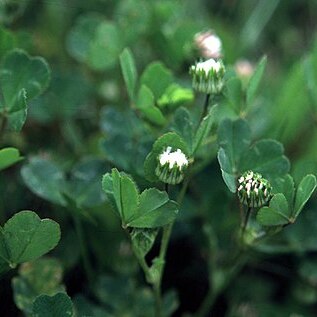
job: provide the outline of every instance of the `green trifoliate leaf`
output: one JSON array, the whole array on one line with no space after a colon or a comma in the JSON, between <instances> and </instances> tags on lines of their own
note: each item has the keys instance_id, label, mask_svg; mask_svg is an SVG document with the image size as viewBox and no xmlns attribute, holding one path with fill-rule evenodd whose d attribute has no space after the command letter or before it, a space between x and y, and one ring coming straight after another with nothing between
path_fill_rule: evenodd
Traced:
<instances>
[{"instance_id":1,"label":"green trifoliate leaf","mask_svg":"<svg viewBox=\"0 0 317 317\"><path fill-rule=\"evenodd\" d=\"M1 45L0 52L0 58L2 58L9 50L13 49L16 44L16 38L14 37L14 33L7 30L2 27L0 29L0 41Z\"/></svg>"},{"instance_id":2,"label":"green trifoliate leaf","mask_svg":"<svg viewBox=\"0 0 317 317\"><path fill-rule=\"evenodd\" d=\"M104 194L100 187L100 176L105 170L106 166L102 161L92 158L84 158L75 165L70 172L69 178L67 181L63 170L52 161L38 157L33 157L30 162L23 166L21 173L25 183L30 190L39 196L54 203L65 206L69 203L66 201L65 196L72 199L76 204L77 207L84 208L100 205L105 199Z\"/></svg>"},{"instance_id":3,"label":"green trifoliate leaf","mask_svg":"<svg viewBox=\"0 0 317 317\"><path fill-rule=\"evenodd\" d=\"M218 159L221 169L224 180L231 192L236 192L235 180L241 170L244 171L249 169L239 169L241 158L245 153L249 147L251 142L251 136L250 130L247 124L244 120L239 119L235 121L228 120L224 120L220 125L218 131L218 143L220 148L218 154Z\"/></svg>"},{"instance_id":4,"label":"green trifoliate leaf","mask_svg":"<svg viewBox=\"0 0 317 317\"><path fill-rule=\"evenodd\" d=\"M105 165L101 160L93 158L84 158L80 161L72 168L69 179L67 180L65 194L70 197L71 197L78 207L85 208L93 207L99 205L105 201L105 196L100 185L100 175L102 175L107 167Z\"/></svg>"},{"instance_id":5,"label":"green trifoliate leaf","mask_svg":"<svg viewBox=\"0 0 317 317\"><path fill-rule=\"evenodd\" d=\"M1 84L5 98L7 103L11 104L15 97L17 92L18 92L22 89L26 89L28 100L34 98L42 93L48 86L50 78L50 70L46 61L40 57L32 57L22 50L14 50L6 55L3 62L1 71L0 72Z\"/></svg>"},{"instance_id":6,"label":"green trifoliate leaf","mask_svg":"<svg viewBox=\"0 0 317 317\"><path fill-rule=\"evenodd\" d=\"M252 76L249 81L246 93L246 101L248 107L253 101L255 97L257 90L259 86L265 70L267 62L267 58L265 55L260 61L257 66Z\"/></svg>"},{"instance_id":7,"label":"green trifoliate leaf","mask_svg":"<svg viewBox=\"0 0 317 317\"><path fill-rule=\"evenodd\" d=\"M142 85L138 93L138 96L136 101L136 105L137 109L139 109L145 118L151 122L157 125L164 125L166 122L166 120L160 109L155 106L155 102L153 93L152 92L147 86L143 85Z\"/></svg>"},{"instance_id":8,"label":"green trifoliate leaf","mask_svg":"<svg viewBox=\"0 0 317 317\"><path fill-rule=\"evenodd\" d=\"M129 219L133 217L138 207L139 201L139 197L138 190L133 180L127 175L123 173L119 173L118 169L112 169L112 173L105 174L103 178L102 185L103 189L109 197L112 202L122 221L122 226L127 228Z\"/></svg>"},{"instance_id":9,"label":"green trifoliate leaf","mask_svg":"<svg viewBox=\"0 0 317 317\"><path fill-rule=\"evenodd\" d=\"M171 84L173 84L173 76L170 70L165 67L161 62L154 62L150 64L149 64L143 73L140 80L141 84L141 85L145 85L152 91L154 96L156 100L160 98Z\"/></svg>"},{"instance_id":10,"label":"green trifoliate leaf","mask_svg":"<svg viewBox=\"0 0 317 317\"><path fill-rule=\"evenodd\" d=\"M263 207L258 211L257 216L257 221L261 224L265 226L279 226L288 224L293 223L295 219L292 218L292 214L287 201L283 194L279 193L279 194L274 195L270 202L268 207Z\"/></svg>"},{"instance_id":11,"label":"green trifoliate leaf","mask_svg":"<svg viewBox=\"0 0 317 317\"><path fill-rule=\"evenodd\" d=\"M117 64L119 55L123 48L122 37L121 31L119 29L116 24L106 21L102 21L96 28L89 44L89 49L87 53L86 60L87 63L92 69L100 71L112 68Z\"/></svg>"},{"instance_id":12,"label":"green trifoliate leaf","mask_svg":"<svg viewBox=\"0 0 317 317\"><path fill-rule=\"evenodd\" d=\"M92 69L100 71L114 67L117 63L119 59L119 56L123 48L122 33L116 24L111 22L105 21L102 15L88 13L90 14L80 15L74 26L69 33L67 40L67 49L72 56L79 61L87 64Z\"/></svg>"},{"instance_id":13,"label":"green trifoliate leaf","mask_svg":"<svg viewBox=\"0 0 317 317\"><path fill-rule=\"evenodd\" d=\"M272 181L273 192L274 194L281 193L284 195L288 202L290 208L293 208L294 203L295 189L294 181L291 175L287 174L285 176L273 178Z\"/></svg>"},{"instance_id":14,"label":"green trifoliate leaf","mask_svg":"<svg viewBox=\"0 0 317 317\"><path fill-rule=\"evenodd\" d=\"M231 171L233 173L237 173L239 169L240 160L242 156L249 147L251 142L250 130L247 124L244 120L239 119L235 121L225 120L220 124L218 131L218 141L219 147L224 149L230 161Z\"/></svg>"},{"instance_id":15,"label":"green trifoliate leaf","mask_svg":"<svg viewBox=\"0 0 317 317\"><path fill-rule=\"evenodd\" d=\"M181 136L186 143L190 153L192 153L194 133L193 128L193 123L191 119L191 115L187 109L183 107L179 107L176 111L174 115L174 121L173 128L177 134Z\"/></svg>"},{"instance_id":16,"label":"green trifoliate leaf","mask_svg":"<svg viewBox=\"0 0 317 317\"><path fill-rule=\"evenodd\" d=\"M32 309L33 303L36 297L43 294L50 295L65 291L65 287L62 285L63 269L61 263L53 258L44 258L44 257L32 262L28 262L21 265L19 269L19 276L12 279L12 286L14 293L14 297L15 303L19 309L23 311L27 315L32 313Z\"/></svg>"},{"instance_id":17,"label":"green trifoliate leaf","mask_svg":"<svg viewBox=\"0 0 317 317\"><path fill-rule=\"evenodd\" d=\"M284 154L284 149L282 144L274 140L266 139L255 142L249 150L244 152L241 158L241 162L240 167L241 170L252 170L260 173L266 177L274 177L286 174L290 168L290 163Z\"/></svg>"},{"instance_id":18,"label":"green trifoliate leaf","mask_svg":"<svg viewBox=\"0 0 317 317\"><path fill-rule=\"evenodd\" d=\"M45 219L41 220L37 215L37 214L31 211L21 211L7 221L3 228L0 228L0 258L12 267L13 267L20 263L33 260L48 252L55 247L60 239L60 229L57 223L49 219Z\"/></svg>"},{"instance_id":19,"label":"green trifoliate leaf","mask_svg":"<svg viewBox=\"0 0 317 317\"><path fill-rule=\"evenodd\" d=\"M185 104L192 101L194 99L194 95L192 90L187 88L182 87L177 84L171 84L166 90L163 95L159 98L157 102L159 107L163 108L168 107L174 108L182 104Z\"/></svg>"},{"instance_id":20,"label":"green trifoliate leaf","mask_svg":"<svg viewBox=\"0 0 317 317\"><path fill-rule=\"evenodd\" d=\"M198 127L194 137L193 144L192 154L196 153L197 150L206 143L207 140L210 132L215 121L215 117L216 113L218 110L218 105L213 105L209 110L207 114L202 120L199 126Z\"/></svg>"},{"instance_id":21,"label":"green trifoliate leaf","mask_svg":"<svg viewBox=\"0 0 317 317\"><path fill-rule=\"evenodd\" d=\"M102 22L103 18L102 16L94 13L90 13L85 15L80 16L75 22L75 24L68 34L66 46L70 55L80 62L86 62L92 39L92 34L94 34L99 24Z\"/></svg>"},{"instance_id":22,"label":"green trifoliate leaf","mask_svg":"<svg viewBox=\"0 0 317 317\"><path fill-rule=\"evenodd\" d=\"M178 206L176 202L170 201L168 196L166 192L162 192L154 188L145 190L141 193L140 198L140 202L138 207L133 217L129 219L128 226L140 228L154 228L163 226L174 221L177 215L178 211Z\"/></svg>"},{"instance_id":23,"label":"green trifoliate leaf","mask_svg":"<svg viewBox=\"0 0 317 317\"><path fill-rule=\"evenodd\" d=\"M50 70L48 65L44 59L39 57L31 57L25 52L21 50L14 50L6 55L3 61L0 73L0 82L4 101L0 103L0 111L6 114L8 118L9 128L19 131L25 122L27 109L26 99L30 100L41 94L47 87L50 79Z\"/></svg>"},{"instance_id":24,"label":"green trifoliate leaf","mask_svg":"<svg viewBox=\"0 0 317 317\"><path fill-rule=\"evenodd\" d=\"M305 176L300 183L297 189L296 193L294 209L294 218L297 218L306 203L311 196L315 189L317 184L316 183L316 178L315 176L310 174L310 175Z\"/></svg>"},{"instance_id":25,"label":"green trifoliate leaf","mask_svg":"<svg viewBox=\"0 0 317 317\"><path fill-rule=\"evenodd\" d=\"M56 295L52 296L45 295L41 295L37 297L33 304L33 317L70 317L74 316L73 307L72 301L68 295L64 293L57 293Z\"/></svg>"},{"instance_id":26,"label":"green trifoliate leaf","mask_svg":"<svg viewBox=\"0 0 317 317\"><path fill-rule=\"evenodd\" d=\"M138 250L136 251L144 257L149 251L150 251L154 244L158 231L158 229L154 228L156 229L133 228L132 232L131 233L131 237L134 248Z\"/></svg>"},{"instance_id":27,"label":"green trifoliate leaf","mask_svg":"<svg viewBox=\"0 0 317 317\"><path fill-rule=\"evenodd\" d=\"M242 85L241 81L238 77L234 77L229 79L226 83L226 85L225 94L229 102L231 107L237 112L235 113L239 113L242 107L243 94L242 89Z\"/></svg>"},{"instance_id":28,"label":"green trifoliate leaf","mask_svg":"<svg viewBox=\"0 0 317 317\"><path fill-rule=\"evenodd\" d=\"M14 148L5 148L0 150L0 170L2 170L24 159L21 157L18 149Z\"/></svg>"},{"instance_id":29,"label":"green trifoliate leaf","mask_svg":"<svg viewBox=\"0 0 317 317\"><path fill-rule=\"evenodd\" d=\"M121 53L120 58L120 63L122 72L130 100L134 102L135 96L135 89L137 81L138 76L133 55L129 48L125 48L123 52Z\"/></svg>"},{"instance_id":30,"label":"green trifoliate leaf","mask_svg":"<svg viewBox=\"0 0 317 317\"><path fill-rule=\"evenodd\" d=\"M170 200L166 192L162 192L154 188L148 189L144 191L139 195L136 185L131 178L123 173L119 173L116 169L113 169L111 174L108 173L104 175L102 183L103 190L106 192L108 198L112 203L114 207L121 219L123 227L148 228L154 228L166 225L175 219L178 211L178 206L175 202Z\"/></svg>"},{"instance_id":31,"label":"green trifoliate leaf","mask_svg":"<svg viewBox=\"0 0 317 317\"><path fill-rule=\"evenodd\" d=\"M62 171L53 163L47 160L37 157L33 157L28 164L24 165L21 171L22 177L25 183L30 190L39 196L52 202L60 205L65 206L66 202L62 194L66 189L66 182L65 177Z\"/></svg>"},{"instance_id":32,"label":"green trifoliate leaf","mask_svg":"<svg viewBox=\"0 0 317 317\"><path fill-rule=\"evenodd\" d=\"M231 192L234 193L236 192L236 175L231 172L232 170L231 162L230 161L229 156L228 156L223 148L220 148L218 152L218 159L221 169L222 176L225 183Z\"/></svg>"}]
</instances>

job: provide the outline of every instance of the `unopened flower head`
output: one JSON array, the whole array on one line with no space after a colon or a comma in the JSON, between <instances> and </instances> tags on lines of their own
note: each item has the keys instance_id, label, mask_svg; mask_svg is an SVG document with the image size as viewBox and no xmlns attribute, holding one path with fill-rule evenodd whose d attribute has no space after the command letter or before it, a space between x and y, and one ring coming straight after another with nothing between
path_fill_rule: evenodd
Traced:
<instances>
[{"instance_id":1,"label":"unopened flower head","mask_svg":"<svg viewBox=\"0 0 317 317\"><path fill-rule=\"evenodd\" d=\"M202 57L207 58L220 58L222 55L222 43L219 37L211 30L209 30L209 31L197 33L194 38L194 41L196 46L199 50Z\"/></svg>"},{"instance_id":2,"label":"unopened flower head","mask_svg":"<svg viewBox=\"0 0 317 317\"><path fill-rule=\"evenodd\" d=\"M238 76L239 77L243 79L249 79L252 75L254 71L254 66L250 61L246 60L238 60L235 64L234 68Z\"/></svg>"},{"instance_id":3,"label":"unopened flower head","mask_svg":"<svg viewBox=\"0 0 317 317\"><path fill-rule=\"evenodd\" d=\"M211 58L206 61L197 63L191 66L190 70L190 74L192 75L193 80L192 84L194 89L201 92L209 94L219 94L224 86L224 80L225 68L222 60L216 60Z\"/></svg>"},{"instance_id":4,"label":"unopened flower head","mask_svg":"<svg viewBox=\"0 0 317 317\"><path fill-rule=\"evenodd\" d=\"M270 200L272 188L268 180L264 179L261 174L250 171L246 171L238 180L238 196L241 202L249 207L260 207L267 203Z\"/></svg>"},{"instance_id":5,"label":"unopened flower head","mask_svg":"<svg viewBox=\"0 0 317 317\"><path fill-rule=\"evenodd\" d=\"M158 157L158 163L155 172L159 179L164 182L170 184L178 184L183 180L184 176L184 172L188 166L189 162L185 154L179 149L172 151L172 147L168 146Z\"/></svg>"}]
</instances>

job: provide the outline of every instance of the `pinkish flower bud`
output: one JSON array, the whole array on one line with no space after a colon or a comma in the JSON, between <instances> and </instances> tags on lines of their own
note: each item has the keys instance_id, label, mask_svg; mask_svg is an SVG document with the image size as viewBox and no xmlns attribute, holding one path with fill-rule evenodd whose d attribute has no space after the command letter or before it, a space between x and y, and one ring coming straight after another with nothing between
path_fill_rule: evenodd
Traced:
<instances>
[{"instance_id":1,"label":"pinkish flower bud","mask_svg":"<svg viewBox=\"0 0 317 317\"><path fill-rule=\"evenodd\" d=\"M235 63L234 67L238 77L239 77L242 79L249 79L252 75L254 71L254 67L252 63L247 60L239 60Z\"/></svg>"},{"instance_id":2,"label":"pinkish flower bud","mask_svg":"<svg viewBox=\"0 0 317 317\"><path fill-rule=\"evenodd\" d=\"M199 50L202 57L209 59L210 58L220 58L222 55L222 43L219 37L211 30L209 30L209 31L197 33L194 38L194 41L196 46Z\"/></svg>"}]
</instances>

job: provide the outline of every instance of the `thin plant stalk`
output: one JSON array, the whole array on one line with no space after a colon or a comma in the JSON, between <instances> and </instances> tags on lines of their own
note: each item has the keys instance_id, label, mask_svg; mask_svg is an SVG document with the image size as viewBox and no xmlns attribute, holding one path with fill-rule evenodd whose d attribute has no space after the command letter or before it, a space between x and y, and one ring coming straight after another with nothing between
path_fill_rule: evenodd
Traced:
<instances>
[{"instance_id":1,"label":"thin plant stalk","mask_svg":"<svg viewBox=\"0 0 317 317\"><path fill-rule=\"evenodd\" d=\"M251 207L248 207L247 211L243 225L241 233L241 239L243 239L247 226L250 216L252 209Z\"/></svg>"},{"instance_id":2,"label":"thin plant stalk","mask_svg":"<svg viewBox=\"0 0 317 317\"><path fill-rule=\"evenodd\" d=\"M0 142L3 138L3 137L7 124L7 119L5 115L3 113L0 117L1 122L0 123Z\"/></svg>"},{"instance_id":3,"label":"thin plant stalk","mask_svg":"<svg viewBox=\"0 0 317 317\"><path fill-rule=\"evenodd\" d=\"M162 296L161 287L162 281L165 265L165 261L167 250L169 243L174 223L173 222L163 227L162 236L159 255L158 260L162 265L159 272L159 276L156 282L153 286L155 296L156 308L156 317L162 317ZM183 183L177 199L177 204L181 205L188 187L190 177L186 177ZM169 188L168 184L165 184L165 189L168 194Z\"/></svg>"},{"instance_id":4,"label":"thin plant stalk","mask_svg":"<svg viewBox=\"0 0 317 317\"><path fill-rule=\"evenodd\" d=\"M206 115L208 110L208 106L210 102L211 96L210 92L209 94L206 94L205 100L202 113L201 118L202 119L200 120L201 122Z\"/></svg>"}]
</instances>

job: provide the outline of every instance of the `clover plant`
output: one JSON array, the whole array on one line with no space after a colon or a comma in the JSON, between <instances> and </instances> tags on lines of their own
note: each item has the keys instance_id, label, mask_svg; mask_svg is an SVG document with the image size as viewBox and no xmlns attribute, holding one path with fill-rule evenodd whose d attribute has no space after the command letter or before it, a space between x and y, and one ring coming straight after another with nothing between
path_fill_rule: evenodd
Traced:
<instances>
[{"instance_id":1,"label":"clover plant","mask_svg":"<svg viewBox=\"0 0 317 317\"><path fill-rule=\"evenodd\" d=\"M312 35L288 25L288 7L297 10L294 0L287 4L277 1L212 3L207 1L137 0L103 1L23 1L7 0L0 2L0 174L0 295L4 316L55 317L77 316L114 317L222 316L231 317L254 316L315 316L317 302L316 175L317 42L312 38L308 45L298 34ZM316 19L317 6L311 3L308 10ZM272 32L270 18L280 23ZM302 59L294 56L300 45ZM273 42L277 45L276 52L268 49ZM219 18L213 12L219 10Z\"/></svg>"}]
</instances>

